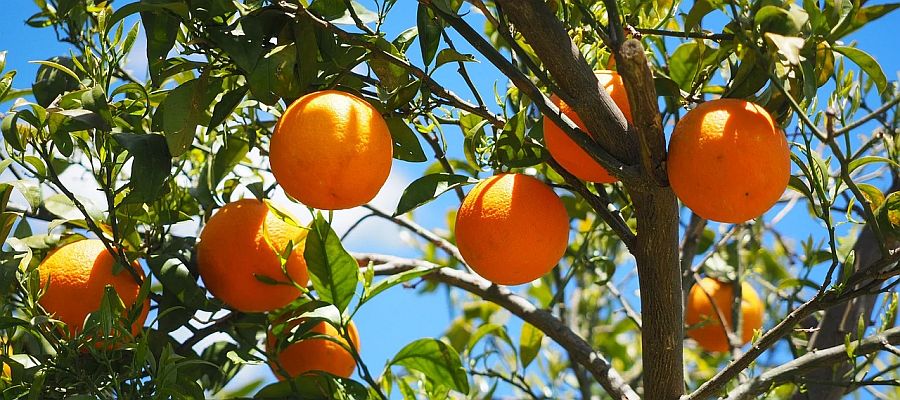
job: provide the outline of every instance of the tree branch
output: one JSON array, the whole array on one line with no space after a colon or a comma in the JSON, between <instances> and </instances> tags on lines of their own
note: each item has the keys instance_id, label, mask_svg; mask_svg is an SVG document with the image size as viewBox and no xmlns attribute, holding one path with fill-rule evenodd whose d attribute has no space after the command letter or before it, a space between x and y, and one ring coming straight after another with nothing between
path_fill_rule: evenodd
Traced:
<instances>
[{"instance_id":1,"label":"tree branch","mask_svg":"<svg viewBox=\"0 0 900 400\"><path fill-rule=\"evenodd\" d=\"M740 400L752 398L782 384L800 379L810 371L850 360L847 354L846 345L839 345L821 350L814 350L802 356L787 363L769 370L730 391L727 400ZM853 353L856 357L876 352L885 349L889 345L895 345L900 343L900 326L869 337L859 341L854 348Z\"/></svg>"},{"instance_id":2,"label":"tree branch","mask_svg":"<svg viewBox=\"0 0 900 400\"><path fill-rule=\"evenodd\" d=\"M594 350L586 341L550 313L535 306L524 298L515 294L505 287L496 285L478 276L454 269L440 268L435 264L420 260L402 258L378 254L354 253L353 255L362 266L373 262L376 275L392 275L416 268L438 268L426 277L461 289L499 305L543 332L571 354L574 360L586 368L611 396L616 399L638 400L639 398L633 390L611 366L605 358Z\"/></svg>"}]
</instances>

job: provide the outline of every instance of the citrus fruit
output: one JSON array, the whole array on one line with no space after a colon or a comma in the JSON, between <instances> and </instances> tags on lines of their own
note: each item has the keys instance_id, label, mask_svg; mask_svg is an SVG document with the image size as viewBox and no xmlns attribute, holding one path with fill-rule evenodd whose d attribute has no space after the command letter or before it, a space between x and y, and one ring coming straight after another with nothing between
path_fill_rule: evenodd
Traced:
<instances>
[{"instance_id":1,"label":"citrus fruit","mask_svg":"<svg viewBox=\"0 0 900 400\"><path fill-rule=\"evenodd\" d=\"M563 167L581 180L602 183L612 183L618 180L611 175L558 126L545 116L543 120L543 130L546 147L551 156ZM628 121L632 121L629 103L622 79L617 72L605 70L595 73L599 82L607 91ZM584 123L571 107L554 95L551 99L565 115L572 119L581 130L586 131Z\"/></svg>"},{"instance_id":2,"label":"citrus fruit","mask_svg":"<svg viewBox=\"0 0 900 400\"><path fill-rule=\"evenodd\" d=\"M551 270L565 253L568 244L569 222L566 210L561 200L547 185L530 176L510 173L493 176L478 183L466 196L457 214L455 228L457 245L464 259L473 270L486 279L498 284L511 285L523 284L539 278Z\"/></svg>"},{"instance_id":3,"label":"citrus fruit","mask_svg":"<svg viewBox=\"0 0 900 400\"><path fill-rule=\"evenodd\" d=\"M107 285L111 285L127 308L131 308L138 297L140 287L131 274L123 268L117 274L113 274L113 268L117 261L100 239L87 239L66 244L51 252L38 267L41 286L47 288L38 302L52 317L66 323L69 336L73 337L84 328L84 322L88 314L99 310ZM149 299L145 299L141 307L141 314L132 325L132 333L137 334L145 322L150 308ZM139 264L135 262L131 265L143 277L143 272Z\"/></svg>"},{"instance_id":4,"label":"citrus fruit","mask_svg":"<svg viewBox=\"0 0 900 400\"><path fill-rule=\"evenodd\" d=\"M683 203L701 217L718 222L739 223L758 217L774 205L786 189L790 176L790 151L784 134L766 110L756 104L738 99L719 99L703 103L687 113L677 124L671 136L667 164L669 180L673 190Z\"/></svg>"},{"instance_id":5,"label":"citrus fruit","mask_svg":"<svg viewBox=\"0 0 900 400\"><path fill-rule=\"evenodd\" d=\"M707 277L701 280L700 285L695 284L689 292L686 305L685 318L688 326L704 323L687 331L687 335L696 341L703 348L708 351L725 352L729 350L729 343L724 329L716 311L716 307L723 314L729 327L732 325L733 284L723 282ZM757 293L751 285L742 282L741 286L742 344L746 344L753 338L754 331L761 328L763 315L763 305ZM709 298L713 298L715 308Z\"/></svg>"},{"instance_id":6,"label":"citrus fruit","mask_svg":"<svg viewBox=\"0 0 900 400\"><path fill-rule=\"evenodd\" d=\"M211 294L236 310L247 312L259 312L270 311L284 306L297 298L301 292L291 281L304 287L308 282L307 268L303 255L307 230L287 223L271 212L265 203L255 199L243 199L224 205L211 217L202 230L198 247L198 269L204 283ZM282 269L280 255L285 249L289 241L294 241L293 249L285 265L288 277Z\"/></svg>"},{"instance_id":7,"label":"citrus fruit","mask_svg":"<svg viewBox=\"0 0 900 400\"><path fill-rule=\"evenodd\" d=\"M278 362L284 369L290 377L296 377L310 371L323 371L346 378L350 377L355 368L356 363L351 353L339 344L326 339L313 337L305 339L286 345L277 356ZM348 345L346 341L334 326L326 322L320 322L312 328L310 332L331 337L343 344ZM355 349L359 352L359 338L358 331L351 321L348 325L349 335ZM267 348L273 351L276 344L276 339L270 330L267 336ZM280 380L285 378L278 369L275 363L270 362L270 366ZM294 325L301 323L303 319L295 321Z\"/></svg>"},{"instance_id":8,"label":"citrus fruit","mask_svg":"<svg viewBox=\"0 0 900 400\"><path fill-rule=\"evenodd\" d=\"M393 152L393 143L387 123L376 109L364 100L348 93L332 90L325 90L306 95L293 102L285 111L276 125L270 144L269 158L272 171L276 179L286 193L306 205L317 209L334 210L356 207L372 200L384 184L390 172Z\"/></svg>"}]
</instances>

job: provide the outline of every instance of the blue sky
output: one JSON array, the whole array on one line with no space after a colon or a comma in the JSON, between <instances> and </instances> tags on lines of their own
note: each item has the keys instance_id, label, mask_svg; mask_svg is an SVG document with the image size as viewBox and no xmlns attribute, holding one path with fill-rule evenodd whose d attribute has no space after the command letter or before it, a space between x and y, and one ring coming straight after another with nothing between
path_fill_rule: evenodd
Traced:
<instances>
[{"instance_id":1,"label":"blue sky","mask_svg":"<svg viewBox=\"0 0 900 400\"><path fill-rule=\"evenodd\" d=\"M362 355L374 372L379 371L386 361L405 344L419 338L440 336L456 312L448 307L448 293L443 289L432 295L418 296L411 290L398 287L389 291L367 304L355 319L362 341ZM53 30L29 28L24 22L36 9L32 2L22 0L6 3L0 18L0 51L7 50L7 69L19 70L13 87L29 86L38 66L28 62L67 54L68 46L57 42ZM416 252L403 241L403 234L389 223L371 218L349 236L344 245L351 251L369 251L404 256L415 256ZM896 13L854 34L847 42L857 41L859 47L873 55L881 64L889 79L897 79L900 60L895 41L887 40L899 18ZM403 188L422 173L429 163L417 164L395 161L391 178L375 203L384 210L392 211ZM507 81L487 62L468 64L469 72L489 104L495 88L502 93ZM430 228L446 228L445 214L458 206L455 196L448 194L415 212L417 221ZM810 235L820 238L824 229L804 215L803 207L799 206L791 215L783 220L779 226L790 236L802 239ZM416 4L411 0L400 0L387 20L385 28L388 38L392 38L414 24ZM434 74L436 79L465 99L474 100L452 65L447 65ZM138 76L145 76L146 59L139 50L129 61L126 67ZM339 232L364 213L359 210L339 211L337 228ZM462 140L457 131L448 130L446 137L453 156L461 157ZM263 365L241 373L241 379L274 379ZM462 53L475 53L465 42L451 31L454 42ZM483 19L474 13L466 18L477 30L483 26ZM519 320L511 318L511 337L518 337ZM633 286L625 288L633 303L638 304ZM418 59L418 45L412 45L410 55L414 62ZM73 173L65 176L71 183L85 178ZM619 268L619 276L630 271L630 265ZM143 31L136 47L144 46ZM780 211L777 206L768 217ZM90 197L90 190L86 189L83 194Z\"/></svg>"}]
</instances>

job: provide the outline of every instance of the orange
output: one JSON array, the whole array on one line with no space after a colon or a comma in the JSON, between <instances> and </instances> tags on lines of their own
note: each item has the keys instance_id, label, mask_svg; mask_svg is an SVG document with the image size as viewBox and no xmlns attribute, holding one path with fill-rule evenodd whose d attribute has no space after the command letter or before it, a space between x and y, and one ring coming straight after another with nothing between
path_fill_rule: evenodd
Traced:
<instances>
[{"instance_id":1,"label":"orange","mask_svg":"<svg viewBox=\"0 0 900 400\"><path fill-rule=\"evenodd\" d=\"M790 176L790 151L784 134L766 110L756 104L738 99L719 99L703 103L687 113L677 124L671 136L667 165L670 184L675 193L685 205L704 218L725 223L741 223L760 216L775 204L786 189Z\"/></svg>"},{"instance_id":2,"label":"orange","mask_svg":"<svg viewBox=\"0 0 900 400\"><path fill-rule=\"evenodd\" d=\"M348 93L332 90L325 90L303 96L289 106L277 123L270 144L269 158L272 171L276 179L286 193L306 205L315 208L329 210L345 209L362 205L372 200L384 184L390 172L393 153L393 142L387 124L379 112L366 101Z\"/></svg>"},{"instance_id":3,"label":"orange","mask_svg":"<svg viewBox=\"0 0 900 400\"><path fill-rule=\"evenodd\" d=\"M732 325L733 284L721 282L715 279L707 277L701 280L700 285L695 284L691 289L688 295L685 314L686 323L690 326L705 322L702 326L688 330L687 335L695 340L705 350L715 352L725 352L729 350L729 346L727 336L710 298L714 300L716 307L723 313L728 327ZM763 315L763 305L756 291L749 284L742 282L741 310L742 320L742 344L746 344L753 338L754 331L761 328Z\"/></svg>"},{"instance_id":4,"label":"orange","mask_svg":"<svg viewBox=\"0 0 900 400\"><path fill-rule=\"evenodd\" d=\"M116 260L99 239L89 239L70 243L58 248L49 254L38 267L41 286L46 288L38 303L52 316L66 324L69 335L73 337L84 328L84 322L88 314L99 310L107 285L111 285L127 308L132 308L141 288L129 272L123 268L116 274L112 274ZM132 329L133 334L138 334L147 317L150 308L149 299L145 299L142 305L141 315L133 322ZM143 277L143 272L139 264L135 262L131 265Z\"/></svg>"},{"instance_id":5,"label":"orange","mask_svg":"<svg viewBox=\"0 0 900 400\"><path fill-rule=\"evenodd\" d=\"M277 356L278 362L291 377L296 377L310 371L323 371L346 378L350 377L355 369L356 363L351 353L339 344L323 338L308 338L285 346ZM326 322L321 322L310 330L315 333L331 337L343 344L348 345L346 341L334 326ZM351 321L348 325L349 335L357 352L359 351L359 338L358 331ZM267 350L275 351L276 339L270 331L267 336ZM270 366L280 380L284 379L274 362L270 362ZM298 320L293 325L299 324L302 320Z\"/></svg>"},{"instance_id":6,"label":"orange","mask_svg":"<svg viewBox=\"0 0 900 400\"><path fill-rule=\"evenodd\" d=\"M458 248L464 259L473 270L486 279L498 284L513 285L527 283L539 278L551 270L565 253L568 244L569 222L566 210L561 200L547 185L530 176L518 174L500 174L481 181L466 196L457 214L455 229Z\"/></svg>"},{"instance_id":7,"label":"orange","mask_svg":"<svg viewBox=\"0 0 900 400\"><path fill-rule=\"evenodd\" d=\"M543 128L546 147L551 156L563 167L581 180L602 183L612 183L618 180L611 175L558 126L545 116L543 120ZM627 96L622 79L616 71L605 71L596 72L597 79L605 88L615 103L620 109L628 121L632 121L631 112ZM554 95L551 99L565 115L572 119L581 130L586 130L584 123L571 107Z\"/></svg>"},{"instance_id":8,"label":"orange","mask_svg":"<svg viewBox=\"0 0 900 400\"><path fill-rule=\"evenodd\" d=\"M308 282L307 268L303 255L307 230L288 224L271 212L266 204L256 199L244 199L224 205L211 217L202 230L198 247L198 268L206 288L216 297L234 309L245 312L261 312L270 311L284 306L297 298L302 292L289 281L291 280L304 287ZM279 255L286 247L290 240L295 244L286 264L289 280L282 269ZM259 280L258 276L270 282Z\"/></svg>"}]
</instances>

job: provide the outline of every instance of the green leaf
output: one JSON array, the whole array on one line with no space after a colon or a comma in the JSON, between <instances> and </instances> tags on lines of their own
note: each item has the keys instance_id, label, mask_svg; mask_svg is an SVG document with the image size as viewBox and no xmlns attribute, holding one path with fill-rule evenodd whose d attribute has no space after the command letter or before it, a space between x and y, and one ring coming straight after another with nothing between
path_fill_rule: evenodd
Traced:
<instances>
[{"instance_id":1,"label":"green leaf","mask_svg":"<svg viewBox=\"0 0 900 400\"><path fill-rule=\"evenodd\" d=\"M684 20L684 29L691 32L694 28L698 27L703 17L713 11L721 7L724 2L721 0L699 0L694 2Z\"/></svg>"},{"instance_id":2,"label":"green leaf","mask_svg":"<svg viewBox=\"0 0 900 400\"><path fill-rule=\"evenodd\" d=\"M64 73L76 81L81 81L77 74L69 68L59 63L49 60L42 61L32 61L29 63L33 63L56 69Z\"/></svg>"},{"instance_id":3,"label":"green leaf","mask_svg":"<svg viewBox=\"0 0 900 400\"><path fill-rule=\"evenodd\" d=\"M22 136L20 133L18 123L18 114L15 112L11 112L5 116L0 124L0 132L2 132L4 139L13 149L21 152L25 150L25 146L26 140L23 140Z\"/></svg>"},{"instance_id":4,"label":"green leaf","mask_svg":"<svg viewBox=\"0 0 900 400\"><path fill-rule=\"evenodd\" d=\"M181 21L176 17L162 9L148 9L140 12L146 38L146 50L150 76L154 86L159 87L162 85L162 71L169 52L174 46L180 27Z\"/></svg>"},{"instance_id":5,"label":"green leaf","mask_svg":"<svg viewBox=\"0 0 900 400\"><path fill-rule=\"evenodd\" d=\"M697 42L687 42L678 46L670 57L669 62L670 78L683 90L690 90L695 76L699 71L700 67L699 64L701 60L703 51L707 46L698 44Z\"/></svg>"},{"instance_id":6,"label":"green leaf","mask_svg":"<svg viewBox=\"0 0 900 400\"><path fill-rule=\"evenodd\" d=\"M522 368L526 368L536 357L539 353L544 335L542 331L536 328L532 325L528 323L524 323L522 327L520 338L520 357L522 364Z\"/></svg>"},{"instance_id":7,"label":"green leaf","mask_svg":"<svg viewBox=\"0 0 900 400\"><path fill-rule=\"evenodd\" d=\"M451 62L477 62L474 56L470 54L464 54L460 53L453 49L447 48L442 50L437 54L437 58L435 68L437 68L444 64Z\"/></svg>"},{"instance_id":8,"label":"green leaf","mask_svg":"<svg viewBox=\"0 0 900 400\"><path fill-rule=\"evenodd\" d=\"M296 46L292 44L277 47L268 52L257 64L248 78L248 82L254 95L265 103L271 105L277 102L279 98L293 99L299 97L302 93L299 76L296 74L297 56Z\"/></svg>"},{"instance_id":9,"label":"green leaf","mask_svg":"<svg viewBox=\"0 0 900 400\"><path fill-rule=\"evenodd\" d=\"M894 167L900 168L900 164L899 164L888 158L877 156L865 156L853 160L847 165L848 173L853 173L857 169L865 165L873 163L887 163Z\"/></svg>"},{"instance_id":10,"label":"green leaf","mask_svg":"<svg viewBox=\"0 0 900 400\"><path fill-rule=\"evenodd\" d=\"M171 156L177 157L183 154L192 144L198 127L206 117L206 111L212 100L208 93L209 81L204 75L203 77L185 82L171 91L156 110L153 123L155 127L160 125L165 135L166 143Z\"/></svg>"},{"instance_id":11,"label":"green leaf","mask_svg":"<svg viewBox=\"0 0 900 400\"><path fill-rule=\"evenodd\" d=\"M435 266L433 267L419 267L393 275L379 281L369 288L369 289L364 295L365 300L371 299L380 293L396 285L427 275L436 270L441 268L441 266Z\"/></svg>"},{"instance_id":12,"label":"green leaf","mask_svg":"<svg viewBox=\"0 0 900 400\"><path fill-rule=\"evenodd\" d=\"M445 192L466 184L475 183L476 181L466 176L446 173L437 173L423 176L412 182L404 191L399 201L394 216L404 214L418 207L431 201Z\"/></svg>"},{"instance_id":13,"label":"green leaf","mask_svg":"<svg viewBox=\"0 0 900 400\"><path fill-rule=\"evenodd\" d=\"M16 74L16 71L9 71L3 75L0 79L0 102L4 101L3 100L9 92L12 85L13 80Z\"/></svg>"},{"instance_id":14,"label":"green leaf","mask_svg":"<svg viewBox=\"0 0 900 400\"><path fill-rule=\"evenodd\" d=\"M264 387L257 392L254 398L259 399L279 399L294 398L306 400L330 400L335 399L358 400L369 400L368 389L360 383L353 380L335 376L322 372L314 372L309 374L305 374L288 381L277 382Z\"/></svg>"},{"instance_id":15,"label":"green leaf","mask_svg":"<svg viewBox=\"0 0 900 400\"><path fill-rule=\"evenodd\" d=\"M249 88L245 86L240 86L223 94L221 98L216 104L207 127L207 134L225 122L244 98Z\"/></svg>"},{"instance_id":16,"label":"green leaf","mask_svg":"<svg viewBox=\"0 0 900 400\"><path fill-rule=\"evenodd\" d=\"M434 13L427 5L420 3L417 10L417 25L419 36L419 41L423 62L427 66L433 61L439 45L443 26Z\"/></svg>"},{"instance_id":17,"label":"green leaf","mask_svg":"<svg viewBox=\"0 0 900 400\"><path fill-rule=\"evenodd\" d=\"M399 117L391 117L386 119L393 141L393 154L395 159L411 162L423 162L427 160L426 156L417 137L405 120Z\"/></svg>"},{"instance_id":18,"label":"green leaf","mask_svg":"<svg viewBox=\"0 0 900 400\"><path fill-rule=\"evenodd\" d=\"M202 309L209 311L215 311L208 303L204 290L198 285L197 278L193 276L187 266L177 258L168 258L164 256L155 256L149 258L147 263L154 276L159 280L167 292L175 296L181 304L193 310Z\"/></svg>"},{"instance_id":19,"label":"green leaf","mask_svg":"<svg viewBox=\"0 0 900 400\"><path fill-rule=\"evenodd\" d=\"M342 312L347 308L355 293L358 282L359 267L356 261L343 247L338 237L324 217L318 212L306 240L304 256L313 285L322 300L333 304Z\"/></svg>"},{"instance_id":20,"label":"green leaf","mask_svg":"<svg viewBox=\"0 0 900 400\"><path fill-rule=\"evenodd\" d=\"M840 26L836 26L834 30L829 35L830 40L836 40L844 37L854 32L869 23L880 18L893 11L900 8L900 3L891 3L887 4L882 4L859 8L847 24Z\"/></svg>"},{"instance_id":21,"label":"green leaf","mask_svg":"<svg viewBox=\"0 0 900 400\"><path fill-rule=\"evenodd\" d=\"M411 45L413 41L418 35L418 27L411 27L400 33L392 42L392 43L400 52L405 54L407 50Z\"/></svg>"},{"instance_id":22,"label":"green leaf","mask_svg":"<svg viewBox=\"0 0 900 400\"><path fill-rule=\"evenodd\" d=\"M796 16L785 9L774 5L768 5L761 8L755 15L754 20L760 31L764 33L773 33L788 36L799 33L805 21L800 21Z\"/></svg>"},{"instance_id":23,"label":"green leaf","mask_svg":"<svg viewBox=\"0 0 900 400\"><path fill-rule=\"evenodd\" d=\"M213 156L212 172L210 176L211 182L211 189L214 189L223 178L227 174L237 165L241 162L250 150L249 143L245 140L233 135L226 138L225 146L219 149Z\"/></svg>"},{"instance_id":24,"label":"green leaf","mask_svg":"<svg viewBox=\"0 0 900 400\"><path fill-rule=\"evenodd\" d=\"M164 182L168 179L172 165L172 160L166 138L160 135L152 134L140 134L120 133L113 136L119 144L126 148L134 158L129 185L131 189L126 202L131 203L146 203L157 199L163 192L165 188Z\"/></svg>"},{"instance_id":25,"label":"green leaf","mask_svg":"<svg viewBox=\"0 0 900 400\"><path fill-rule=\"evenodd\" d=\"M461 393L469 393L469 384L466 372L455 349L451 346L437 339L427 338L417 340L409 344L399 351L389 363L389 366L402 366L409 370L421 372L427 380L434 384L443 386Z\"/></svg>"},{"instance_id":26,"label":"green leaf","mask_svg":"<svg viewBox=\"0 0 900 400\"><path fill-rule=\"evenodd\" d=\"M887 89L887 79L881 67L873 57L867 53L855 47L843 46L834 46L833 50L846 56L861 68L875 84L878 89L879 93L884 93Z\"/></svg>"},{"instance_id":27,"label":"green leaf","mask_svg":"<svg viewBox=\"0 0 900 400\"><path fill-rule=\"evenodd\" d=\"M35 77L35 80L32 85L32 91L36 102L45 107L49 106L57 97L69 91L77 90L80 85L80 80L72 69L75 68L75 63L71 58L65 57L53 57L47 61L35 62L41 64Z\"/></svg>"},{"instance_id":28,"label":"green leaf","mask_svg":"<svg viewBox=\"0 0 900 400\"><path fill-rule=\"evenodd\" d=\"M788 36L783 36L779 34L767 32L764 36L768 39L775 45L778 50L779 54L783 55L791 65L800 65L800 50L804 47L805 41L803 38ZM815 77L810 78L815 80Z\"/></svg>"},{"instance_id":29,"label":"green leaf","mask_svg":"<svg viewBox=\"0 0 900 400\"><path fill-rule=\"evenodd\" d=\"M182 1L153 2L149 1L138 1L133 3L127 4L117 9L107 21L107 32L117 23L130 15L141 12L150 11L157 11L162 12L169 11L178 15L185 20L189 20L189 10L187 4Z\"/></svg>"},{"instance_id":30,"label":"green leaf","mask_svg":"<svg viewBox=\"0 0 900 400\"><path fill-rule=\"evenodd\" d=\"M8 182L8 183L14 186L23 196L29 204L30 208L34 211L38 209L42 202L41 187L37 182L33 180L24 179Z\"/></svg>"}]
</instances>

